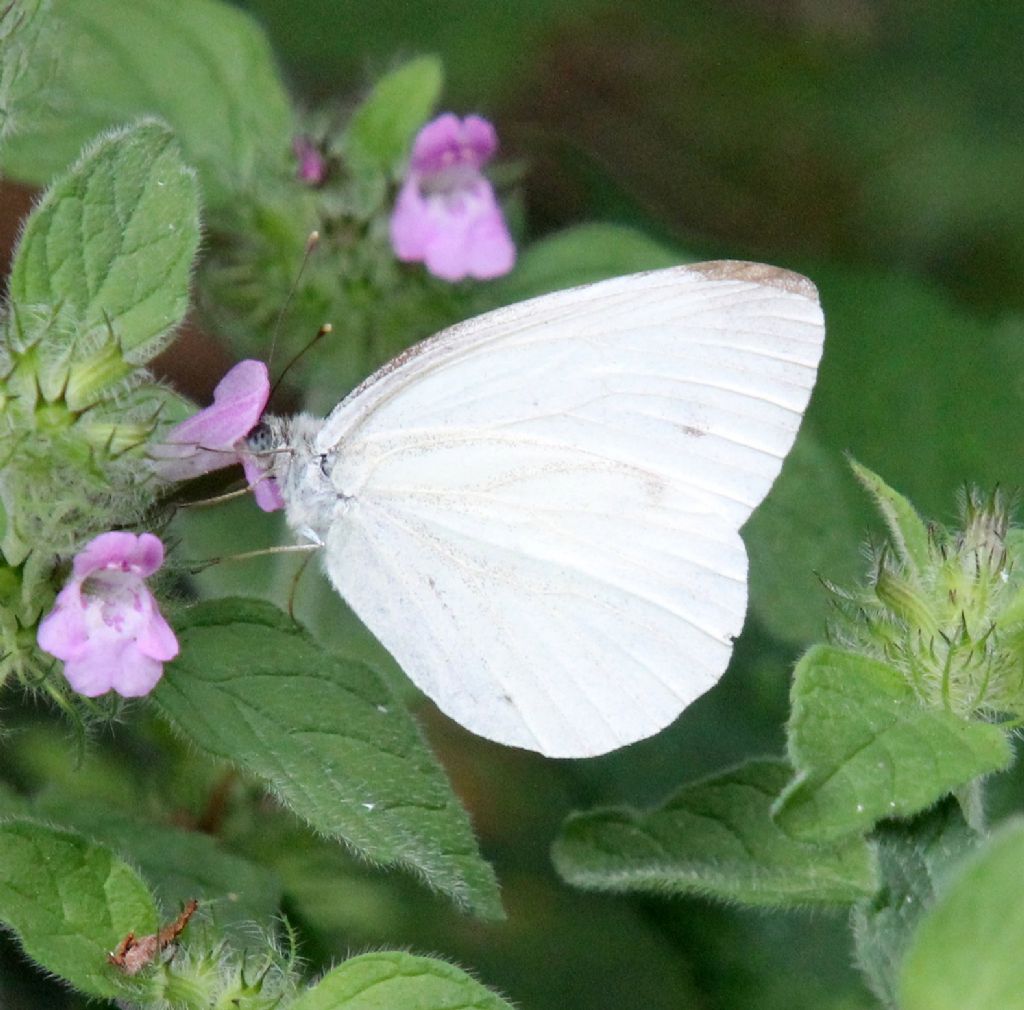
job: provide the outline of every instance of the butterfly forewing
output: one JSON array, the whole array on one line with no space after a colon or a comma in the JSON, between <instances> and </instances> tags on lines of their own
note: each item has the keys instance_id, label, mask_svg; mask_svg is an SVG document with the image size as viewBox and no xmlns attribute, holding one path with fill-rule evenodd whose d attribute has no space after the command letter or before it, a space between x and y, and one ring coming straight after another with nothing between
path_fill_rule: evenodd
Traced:
<instances>
[{"instance_id":1,"label":"butterfly forewing","mask_svg":"<svg viewBox=\"0 0 1024 1010\"><path fill-rule=\"evenodd\" d=\"M635 275L550 295L471 320L419 345L376 374L334 410L317 436L316 449L335 459L331 477L343 501L327 536L327 568L334 585L410 676L446 713L481 736L557 756L592 756L650 735L666 725L723 674L746 607L746 555L738 531L773 483L795 436L815 378L823 336L822 314L811 282L778 269L722 262Z\"/></svg>"}]
</instances>

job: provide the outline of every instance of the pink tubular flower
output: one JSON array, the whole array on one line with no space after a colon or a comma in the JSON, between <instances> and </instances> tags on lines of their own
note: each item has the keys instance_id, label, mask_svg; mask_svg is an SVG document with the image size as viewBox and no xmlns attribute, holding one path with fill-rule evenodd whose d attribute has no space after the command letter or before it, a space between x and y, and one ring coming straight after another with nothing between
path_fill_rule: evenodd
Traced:
<instances>
[{"instance_id":1,"label":"pink tubular flower","mask_svg":"<svg viewBox=\"0 0 1024 1010\"><path fill-rule=\"evenodd\" d=\"M297 179L312 186L319 186L323 181L326 174L326 161L320 150L308 137L298 136L294 138L292 148L298 164L296 175Z\"/></svg>"},{"instance_id":2,"label":"pink tubular flower","mask_svg":"<svg viewBox=\"0 0 1024 1010\"><path fill-rule=\"evenodd\" d=\"M178 655L178 643L144 580L162 565L164 552L161 540L151 533L107 532L96 537L74 558L72 578L57 596L53 610L41 621L36 638L41 649L64 661L64 672L74 691L92 698L112 690L125 697L140 697L150 692L163 674L163 663Z\"/></svg>"},{"instance_id":3,"label":"pink tubular flower","mask_svg":"<svg viewBox=\"0 0 1024 1010\"><path fill-rule=\"evenodd\" d=\"M258 423L269 398L270 386L266 364L250 359L238 363L227 372L215 388L213 403L171 429L162 443L152 446L150 452L153 468L161 478L170 481L185 480L241 462L258 506L268 512L283 508L284 503L275 481L265 477L262 469L245 449L244 439Z\"/></svg>"},{"instance_id":4,"label":"pink tubular flower","mask_svg":"<svg viewBox=\"0 0 1024 1010\"><path fill-rule=\"evenodd\" d=\"M497 137L493 126L481 117L471 115L462 120L448 112L425 126L414 141L409 173L398 196L390 222L391 243L397 258L403 261L422 261L433 275L452 282L469 276L479 279L495 278L511 271L515 261L515 247L491 185L479 171L497 149Z\"/></svg>"}]
</instances>

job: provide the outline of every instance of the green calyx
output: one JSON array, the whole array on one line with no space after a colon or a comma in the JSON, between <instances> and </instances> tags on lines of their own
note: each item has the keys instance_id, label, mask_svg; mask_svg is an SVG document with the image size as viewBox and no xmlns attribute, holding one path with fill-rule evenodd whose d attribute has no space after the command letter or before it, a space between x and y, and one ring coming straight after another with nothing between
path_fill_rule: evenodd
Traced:
<instances>
[{"instance_id":1,"label":"green calyx","mask_svg":"<svg viewBox=\"0 0 1024 1010\"><path fill-rule=\"evenodd\" d=\"M177 951L174 957L159 964L145 978L147 1005L171 1006L187 1010L269 1010L286 1005L286 1000L298 987L292 964L269 943L261 953L255 951L239 952L222 943L209 950L202 950L202 938Z\"/></svg>"},{"instance_id":2,"label":"green calyx","mask_svg":"<svg viewBox=\"0 0 1024 1010\"><path fill-rule=\"evenodd\" d=\"M867 587L851 593L833 589L838 615L831 630L835 641L883 660L901 671L923 704L962 715L1024 715L1024 536L1010 528L1008 503L998 491L984 498L974 490L966 491L961 508L962 528L954 530L923 522L906 500L860 464L853 464L855 473L875 499L890 529L890 542L873 552L872 570Z\"/></svg>"},{"instance_id":3,"label":"green calyx","mask_svg":"<svg viewBox=\"0 0 1024 1010\"><path fill-rule=\"evenodd\" d=\"M96 352L77 361L69 368L65 394L66 404L73 410L81 410L93 403L118 383L132 375L137 369L125 360L122 349L115 340L107 340Z\"/></svg>"},{"instance_id":4,"label":"green calyx","mask_svg":"<svg viewBox=\"0 0 1024 1010\"><path fill-rule=\"evenodd\" d=\"M125 456L142 451L152 433L160 412L158 391L144 385L146 372L126 361L116 341L109 337L97 345L75 338L74 329L60 312L41 314L23 312L10 315L0 341L6 366L0 376L0 396L4 401L5 448L0 491L7 518L0 548L11 563L20 563L28 546L62 555L93 532L118 525L125 518L110 514L110 505L132 500L146 477L145 468ZM69 540L69 529L78 533Z\"/></svg>"},{"instance_id":5,"label":"green calyx","mask_svg":"<svg viewBox=\"0 0 1024 1010\"><path fill-rule=\"evenodd\" d=\"M0 686L13 676L26 683L38 681L46 665L36 647L36 627L41 613L52 605L55 592L48 583L39 578L39 573L26 564L12 566L6 562L4 556L0 553Z\"/></svg>"}]
</instances>

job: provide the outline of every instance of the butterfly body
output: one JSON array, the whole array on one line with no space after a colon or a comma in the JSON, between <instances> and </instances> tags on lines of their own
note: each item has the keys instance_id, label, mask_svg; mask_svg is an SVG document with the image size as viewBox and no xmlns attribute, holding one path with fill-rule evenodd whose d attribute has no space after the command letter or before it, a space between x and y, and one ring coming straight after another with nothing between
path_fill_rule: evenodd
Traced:
<instances>
[{"instance_id":1,"label":"butterfly body","mask_svg":"<svg viewBox=\"0 0 1024 1010\"><path fill-rule=\"evenodd\" d=\"M268 418L274 452L264 458L284 497L291 528L323 545L330 581L410 676L448 714L482 736L556 756L589 756L638 740L662 728L721 677L745 615L747 563L739 529L770 487L795 436L812 388L824 327L813 284L798 275L756 264L714 263L634 275L535 299L460 324L402 354L342 401L326 420Z\"/></svg>"}]
</instances>

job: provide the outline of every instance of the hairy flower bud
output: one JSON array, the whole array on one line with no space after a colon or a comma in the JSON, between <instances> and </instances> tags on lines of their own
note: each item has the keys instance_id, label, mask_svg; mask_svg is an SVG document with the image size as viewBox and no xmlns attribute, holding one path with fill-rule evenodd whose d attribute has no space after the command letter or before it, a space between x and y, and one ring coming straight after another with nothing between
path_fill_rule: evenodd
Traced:
<instances>
[{"instance_id":1,"label":"hairy flower bud","mask_svg":"<svg viewBox=\"0 0 1024 1010\"><path fill-rule=\"evenodd\" d=\"M834 593L839 618L832 624L832 637L843 645L879 657L902 671L923 703L961 714L1024 714L1024 535L1010 528L1007 505L998 493L986 498L968 491L962 504L963 529L950 531L936 525L926 526L903 498L859 465L856 472L876 499L893 532L892 544L876 553L872 585L851 593Z\"/></svg>"},{"instance_id":2,"label":"hairy flower bud","mask_svg":"<svg viewBox=\"0 0 1024 1010\"><path fill-rule=\"evenodd\" d=\"M80 411L96 401L103 393L132 374L136 368L126 362L117 343L109 339L94 353L73 363L68 370L64 399L71 410Z\"/></svg>"}]
</instances>

